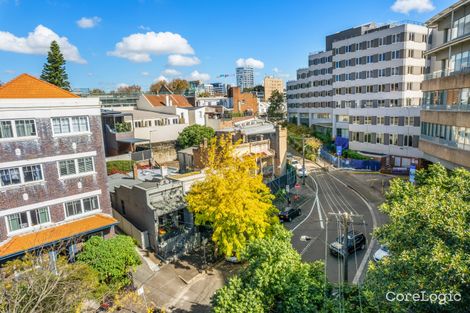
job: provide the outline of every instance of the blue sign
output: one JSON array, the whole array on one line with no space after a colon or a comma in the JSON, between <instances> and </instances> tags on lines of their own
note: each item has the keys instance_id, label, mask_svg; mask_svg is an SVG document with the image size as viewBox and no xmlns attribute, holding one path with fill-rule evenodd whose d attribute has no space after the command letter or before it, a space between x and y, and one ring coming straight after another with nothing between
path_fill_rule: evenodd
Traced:
<instances>
[{"instance_id":1,"label":"blue sign","mask_svg":"<svg viewBox=\"0 0 470 313\"><path fill-rule=\"evenodd\" d=\"M341 156L342 154L342 146L336 146L336 152L337 156Z\"/></svg>"},{"instance_id":2,"label":"blue sign","mask_svg":"<svg viewBox=\"0 0 470 313\"><path fill-rule=\"evenodd\" d=\"M412 184L413 183L415 182L416 166L415 164L411 164L409 170L409 180Z\"/></svg>"}]
</instances>

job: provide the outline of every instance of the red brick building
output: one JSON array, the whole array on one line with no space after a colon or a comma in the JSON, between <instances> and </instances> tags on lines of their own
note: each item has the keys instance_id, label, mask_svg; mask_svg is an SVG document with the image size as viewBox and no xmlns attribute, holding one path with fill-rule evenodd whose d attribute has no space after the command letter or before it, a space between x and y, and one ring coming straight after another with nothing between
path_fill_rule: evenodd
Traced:
<instances>
[{"instance_id":1,"label":"red brick building","mask_svg":"<svg viewBox=\"0 0 470 313\"><path fill-rule=\"evenodd\" d=\"M241 93L239 87L231 87L228 92L228 96L233 106L233 113L253 113L250 115L257 115L258 111L259 111L258 106L258 99L254 94L250 93Z\"/></svg>"},{"instance_id":2,"label":"red brick building","mask_svg":"<svg viewBox=\"0 0 470 313\"><path fill-rule=\"evenodd\" d=\"M60 88L26 74L23 74L0 87L0 262L22 255L26 252L48 247L53 247L59 243L66 243L69 253L73 254L82 240L91 235L107 236L111 233L116 222L111 216L111 208L108 193L99 102L98 98L81 98Z\"/></svg>"}]
</instances>

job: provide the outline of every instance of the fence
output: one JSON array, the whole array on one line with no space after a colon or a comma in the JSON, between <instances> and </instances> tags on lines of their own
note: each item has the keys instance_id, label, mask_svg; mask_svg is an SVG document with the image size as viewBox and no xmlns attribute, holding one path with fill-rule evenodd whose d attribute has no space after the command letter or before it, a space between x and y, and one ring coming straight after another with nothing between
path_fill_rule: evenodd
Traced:
<instances>
[{"instance_id":1,"label":"fence","mask_svg":"<svg viewBox=\"0 0 470 313\"><path fill-rule=\"evenodd\" d=\"M151 150L147 149L148 150L144 150L131 153L131 159L134 161L142 161L151 159Z\"/></svg>"},{"instance_id":2,"label":"fence","mask_svg":"<svg viewBox=\"0 0 470 313\"><path fill-rule=\"evenodd\" d=\"M340 159L340 167L344 168L363 169L367 169L372 171L376 171L380 170L381 166L381 162L374 160L366 160L346 159ZM325 160L330 163L336 165L338 164L338 160L337 156L331 155L327 151L322 149L320 152L320 156Z\"/></svg>"},{"instance_id":3,"label":"fence","mask_svg":"<svg viewBox=\"0 0 470 313\"><path fill-rule=\"evenodd\" d=\"M126 234L130 236L136 240L138 245L143 249L145 249L149 248L149 241L148 232L146 231L141 231L137 228L120 214L119 212L114 209L112 210L113 216L113 217L117 219L119 223L117 226Z\"/></svg>"},{"instance_id":4,"label":"fence","mask_svg":"<svg viewBox=\"0 0 470 313\"><path fill-rule=\"evenodd\" d=\"M202 233L197 231L194 227L190 229L186 229L179 234L175 236L165 240L163 240L159 243L157 251L158 256L165 259L176 257L194 250L201 245L202 237Z\"/></svg>"},{"instance_id":5,"label":"fence","mask_svg":"<svg viewBox=\"0 0 470 313\"><path fill-rule=\"evenodd\" d=\"M285 188L286 184L292 187L295 185L297 177L296 174L296 170L292 167L288 166L287 168L287 172L286 174L268 182L266 184L270 189L273 194L277 193L279 190Z\"/></svg>"}]
</instances>

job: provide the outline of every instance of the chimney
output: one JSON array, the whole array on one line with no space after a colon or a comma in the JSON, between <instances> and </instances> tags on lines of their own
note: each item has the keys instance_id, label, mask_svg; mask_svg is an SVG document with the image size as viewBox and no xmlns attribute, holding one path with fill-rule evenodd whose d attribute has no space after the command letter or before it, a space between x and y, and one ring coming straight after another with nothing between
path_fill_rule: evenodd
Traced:
<instances>
[{"instance_id":1,"label":"chimney","mask_svg":"<svg viewBox=\"0 0 470 313\"><path fill-rule=\"evenodd\" d=\"M167 106L171 106L170 99L169 95L166 95L165 98L165 105Z\"/></svg>"}]
</instances>

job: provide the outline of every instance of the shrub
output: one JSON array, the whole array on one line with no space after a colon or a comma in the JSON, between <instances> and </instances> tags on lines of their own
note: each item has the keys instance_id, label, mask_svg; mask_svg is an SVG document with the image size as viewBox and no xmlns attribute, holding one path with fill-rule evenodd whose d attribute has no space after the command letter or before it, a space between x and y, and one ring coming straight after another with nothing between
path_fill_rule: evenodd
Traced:
<instances>
[{"instance_id":1,"label":"shrub","mask_svg":"<svg viewBox=\"0 0 470 313\"><path fill-rule=\"evenodd\" d=\"M106 163L107 169L107 174L110 175L114 174L119 173L127 174L128 172L132 171L133 165L135 162L131 160L118 160L114 161L110 161Z\"/></svg>"}]
</instances>

